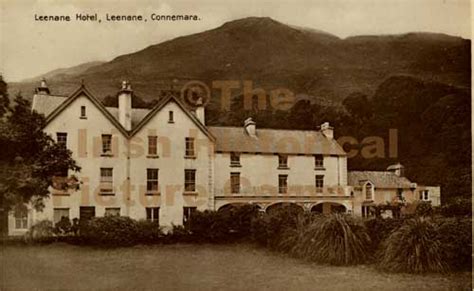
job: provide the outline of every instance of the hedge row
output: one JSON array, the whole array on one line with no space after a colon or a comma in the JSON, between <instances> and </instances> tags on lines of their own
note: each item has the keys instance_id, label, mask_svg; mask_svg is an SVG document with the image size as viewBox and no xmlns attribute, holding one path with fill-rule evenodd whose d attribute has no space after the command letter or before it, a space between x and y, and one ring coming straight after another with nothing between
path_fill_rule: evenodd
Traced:
<instances>
[{"instance_id":1,"label":"hedge row","mask_svg":"<svg viewBox=\"0 0 474 291\"><path fill-rule=\"evenodd\" d=\"M292 208L283 208L270 214L261 214L253 206L244 206L220 212L208 211L194 213L187 227L176 227L164 232L157 223L146 221L137 221L127 217L100 217L92 219L76 236L69 236L58 230L53 228L50 222L42 222L31 229L28 238L33 241L46 242L53 240L64 240L68 242L109 247L128 246L139 244L199 243L214 243L218 244L248 241L270 249L321 264L346 265L373 263L385 270L399 272L441 272L457 270L471 270L471 219L467 218L417 217L406 219L363 219L341 214L335 214L327 216L301 213ZM54 237L54 232L62 234Z\"/></svg>"}]
</instances>

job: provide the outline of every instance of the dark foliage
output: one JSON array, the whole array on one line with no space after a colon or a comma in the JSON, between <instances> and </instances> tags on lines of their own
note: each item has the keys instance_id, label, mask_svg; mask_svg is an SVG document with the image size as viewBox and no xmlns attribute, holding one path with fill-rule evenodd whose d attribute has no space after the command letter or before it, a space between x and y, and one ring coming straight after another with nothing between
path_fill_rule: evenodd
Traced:
<instances>
[{"instance_id":1,"label":"dark foliage","mask_svg":"<svg viewBox=\"0 0 474 291\"><path fill-rule=\"evenodd\" d=\"M399 228L403 224L404 220L399 218L400 219L388 218L373 218L363 221L370 237L372 244L372 250L376 253L380 248L383 241L390 236L391 233Z\"/></svg>"},{"instance_id":2,"label":"dark foliage","mask_svg":"<svg viewBox=\"0 0 474 291\"><path fill-rule=\"evenodd\" d=\"M443 204L435 209L435 212L440 214L446 217L472 217L472 202L471 197L456 197L451 199L446 203Z\"/></svg>"},{"instance_id":3,"label":"dark foliage","mask_svg":"<svg viewBox=\"0 0 474 291\"><path fill-rule=\"evenodd\" d=\"M451 218L447 219L440 219L436 221L438 228L438 238L441 242L442 248L441 254L443 261L447 263L451 270L459 271L460 270L468 271L472 270L472 225L472 220L469 218Z\"/></svg>"},{"instance_id":4,"label":"dark foliage","mask_svg":"<svg viewBox=\"0 0 474 291\"><path fill-rule=\"evenodd\" d=\"M443 257L443 243L439 236L439 231L437 225L430 220L424 219L416 218L406 220L404 224L390 234L383 244L382 254L379 263L380 267L386 270L396 272L426 273L427 272L444 272L448 270L449 266Z\"/></svg>"},{"instance_id":5,"label":"dark foliage","mask_svg":"<svg viewBox=\"0 0 474 291\"><path fill-rule=\"evenodd\" d=\"M130 246L137 243L139 236L139 229L138 222L128 217L112 216L106 217L98 217L94 218L88 223L87 227L82 230L81 234L87 242L94 245L111 247Z\"/></svg>"},{"instance_id":6,"label":"dark foliage","mask_svg":"<svg viewBox=\"0 0 474 291\"><path fill-rule=\"evenodd\" d=\"M295 229L298 224L301 212L290 206L282 206L271 213L263 215L253 220L251 226L252 237L254 241L263 246L268 247L271 249L278 249L281 242L285 235L285 232L291 229Z\"/></svg>"},{"instance_id":7,"label":"dark foliage","mask_svg":"<svg viewBox=\"0 0 474 291\"><path fill-rule=\"evenodd\" d=\"M297 242L292 249L292 253L302 258L319 263L337 265L349 265L365 263L370 259L372 252L371 248L372 244L366 228L359 220L347 215L339 214L334 214L327 216L318 216L305 227L300 227L297 233L298 237Z\"/></svg>"}]
</instances>

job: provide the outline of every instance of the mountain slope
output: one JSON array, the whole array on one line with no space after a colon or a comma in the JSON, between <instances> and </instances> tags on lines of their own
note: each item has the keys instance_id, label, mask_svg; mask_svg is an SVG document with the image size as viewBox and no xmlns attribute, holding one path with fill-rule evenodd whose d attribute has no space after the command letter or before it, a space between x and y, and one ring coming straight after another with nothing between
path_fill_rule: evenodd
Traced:
<instances>
[{"instance_id":1,"label":"mountain slope","mask_svg":"<svg viewBox=\"0 0 474 291\"><path fill-rule=\"evenodd\" d=\"M371 95L380 82L394 74L410 74L426 80L434 80L457 86L470 87L470 41L455 37L437 34L413 33L402 35L374 36L359 36L342 39L332 35L312 29L292 27L268 18L251 17L226 23L218 28L153 45L134 53L120 56L109 62L93 66L81 72L68 73L63 71L60 76L53 76L48 80L54 93L68 94L83 80L101 97L115 93L122 79L131 79L136 93L146 99L155 99L157 90L168 89L173 85L178 88L188 80L195 79L204 81L210 84L212 80L252 80L255 87L259 86L268 90L284 87L290 89L296 94L304 94L312 97L325 98L338 101L355 91L361 91ZM19 89L28 94L37 84L33 82L22 82L9 86L13 91Z\"/></svg>"}]
</instances>

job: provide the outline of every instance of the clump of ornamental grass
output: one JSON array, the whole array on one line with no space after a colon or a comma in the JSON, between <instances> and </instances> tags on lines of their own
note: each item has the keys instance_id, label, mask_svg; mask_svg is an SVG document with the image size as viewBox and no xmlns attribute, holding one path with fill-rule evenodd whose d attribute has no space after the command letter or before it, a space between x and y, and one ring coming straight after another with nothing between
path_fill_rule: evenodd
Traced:
<instances>
[{"instance_id":1,"label":"clump of ornamental grass","mask_svg":"<svg viewBox=\"0 0 474 291\"><path fill-rule=\"evenodd\" d=\"M371 240L364 225L358 220L350 216L342 214L332 214L328 216L316 216L311 219L307 225L302 224L300 228L293 234L298 237L297 241L291 251L296 256L312 261L325 264L338 265L352 265L364 263L370 258L370 253Z\"/></svg>"},{"instance_id":2,"label":"clump of ornamental grass","mask_svg":"<svg viewBox=\"0 0 474 291\"><path fill-rule=\"evenodd\" d=\"M448 265L444 262L442 253L443 251L441 241L438 234L437 226L430 219L415 218L404 221L406 222L391 234L383 243L379 264L383 269L394 272L426 273L427 272L444 272L448 270Z\"/></svg>"}]
</instances>

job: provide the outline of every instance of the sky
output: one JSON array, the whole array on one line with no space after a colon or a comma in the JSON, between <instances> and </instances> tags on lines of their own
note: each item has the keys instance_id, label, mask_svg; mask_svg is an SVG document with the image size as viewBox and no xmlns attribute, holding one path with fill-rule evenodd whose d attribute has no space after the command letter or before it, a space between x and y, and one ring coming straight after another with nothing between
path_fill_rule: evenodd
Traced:
<instances>
[{"instance_id":1,"label":"sky","mask_svg":"<svg viewBox=\"0 0 474 291\"><path fill-rule=\"evenodd\" d=\"M134 52L169 39L215 28L228 21L251 16L270 17L283 23L322 30L342 38L355 35L380 34L397 34L416 31L435 32L471 38L471 13L470 0L285 0L257 1L241 0L237 1L223 0L174 0L140 0L136 1L88 0L65 1L61 0L0 0L0 72L8 83L34 77L58 68L64 68L92 61L109 61L120 55ZM190 14L199 16L200 21L183 21L173 22L155 21L118 23L105 21L106 14L129 15L141 14L148 19L152 13L160 15ZM69 22L43 22L35 21L35 15L70 15L73 21ZM98 14L103 22L79 22L74 20L76 13Z\"/></svg>"}]
</instances>

